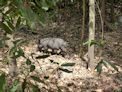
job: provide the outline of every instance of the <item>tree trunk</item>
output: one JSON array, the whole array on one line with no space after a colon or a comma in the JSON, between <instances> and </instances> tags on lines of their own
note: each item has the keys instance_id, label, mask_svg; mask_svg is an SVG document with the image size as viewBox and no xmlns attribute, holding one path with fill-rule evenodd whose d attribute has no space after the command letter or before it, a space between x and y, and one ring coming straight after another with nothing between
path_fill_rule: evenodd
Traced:
<instances>
[{"instance_id":1,"label":"tree trunk","mask_svg":"<svg viewBox=\"0 0 122 92\"><path fill-rule=\"evenodd\" d=\"M85 19L86 13L85 15L86 11L86 5L85 0L83 0L82 10L83 12L82 25L81 35L81 39L79 40L81 40L80 45L80 57L84 56L83 55L83 41L85 29Z\"/></svg>"},{"instance_id":2,"label":"tree trunk","mask_svg":"<svg viewBox=\"0 0 122 92\"><path fill-rule=\"evenodd\" d=\"M110 6L111 10L111 17L110 15L111 21L110 22L114 23L115 19L114 21L115 18L114 13L114 0L111 0L111 8Z\"/></svg>"},{"instance_id":3,"label":"tree trunk","mask_svg":"<svg viewBox=\"0 0 122 92\"><path fill-rule=\"evenodd\" d=\"M95 63L94 56L94 45L91 46L90 44L92 40L93 41L95 38L95 0L89 0L89 39L88 52L89 63L89 67L92 71L95 67Z\"/></svg>"},{"instance_id":4,"label":"tree trunk","mask_svg":"<svg viewBox=\"0 0 122 92\"><path fill-rule=\"evenodd\" d=\"M7 56L8 61L9 59L9 74L13 77L15 77L17 75L18 71L17 62L16 63L16 58L12 57L9 53L11 48L15 47L14 46L13 42L14 40L12 33L11 35L9 34L7 34L7 37L11 39L7 40L6 41L7 46L9 46L9 50Z\"/></svg>"}]
</instances>

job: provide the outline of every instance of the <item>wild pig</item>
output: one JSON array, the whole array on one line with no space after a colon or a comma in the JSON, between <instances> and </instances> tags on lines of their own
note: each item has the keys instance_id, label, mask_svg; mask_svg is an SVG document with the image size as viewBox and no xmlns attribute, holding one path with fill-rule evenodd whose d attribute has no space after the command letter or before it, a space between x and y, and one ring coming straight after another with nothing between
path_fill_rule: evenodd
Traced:
<instances>
[{"instance_id":1,"label":"wild pig","mask_svg":"<svg viewBox=\"0 0 122 92\"><path fill-rule=\"evenodd\" d=\"M59 54L61 54L66 53L68 44L67 42L60 38L44 38L40 40L39 39L39 43L38 47L40 51L48 52L48 49L51 49L52 51L52 53Z\"/></svg>"},{"instance_id":2,"label":"wild pig","mask_svg":"<svg viewBox=\"0 0 122 92\"><path fill-rule=\"evenodd\" d=\"M38 47L39 51L47 52L48 50L48 46L47 48L48 44L48 43L51 38L44 38L40 40L39 39Z\"/></svg>"},{"instance_id":3,"label":"wild pig","mask_svg":"<svg viewBox=\"0 0 122 92\"><path fill-rule=\"evenodd\" d=\"M68 45L67 42L62 39L58 38L52 38L51 42L50 40L49 43L49 47L53 49L55 53L55 50L61 50L61 52L66 52L67 46Z\"/></svg>"}]
</instances>

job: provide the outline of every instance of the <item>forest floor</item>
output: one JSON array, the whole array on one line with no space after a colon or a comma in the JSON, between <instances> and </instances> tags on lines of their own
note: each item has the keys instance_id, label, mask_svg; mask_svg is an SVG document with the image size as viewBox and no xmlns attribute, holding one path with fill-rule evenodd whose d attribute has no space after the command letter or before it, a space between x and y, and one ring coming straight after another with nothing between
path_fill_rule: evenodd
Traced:
<instances>
[{"instance_id":1,"label":"forest floor","mask_svg":"<svg viewBox=\"0 0 122 92\"><path fill-rule=\"evenodd\" d=\"M85 62L79 58L81 57L78 56L79 50L80 39L81 25L81 20L79 20L79 16L75 14L75 17L68 17L66 21L55 22L49 23L43 28L41 28L38 32L38 34L33 35L35 34L30 33L30 34L23 32L18 32L14 34L16 39L17 38L22 38L27 39L28 43L23 45L22 48L24 50L25 54L33 63L36 67L34 72L30 73L29 76L39 76L39 78L45 83L39 83L32 80L31 77L28 77L27 81L38 86L41 90L41 92L122 92L122 61L121 63L122 57L122 31L119 30L115 31L109 31L104 33L104 35L106 43L103 49L103 53L101 57L106 60L113 62L117 65L119 72L115 71L112 67L109 66L108 69L104 67L102 73L98 77L98 73L93 73L85 67ZM59 55L50 55L49 57L43 58L37 58L38 56L42 56L45 54L44 53L37 51L37 39L41 39L46 37L57 37L61 38L65 40L69 43L70 48L68 52L68 56L67 57L63 57ZM17 64L19 71L23 71L23 67L27 67L25 58L21 57L17 59ZM0 62L0 69L8 74L9 70L9 66ZM6 52L5 49L0 49L0 59L2 60L5 54L4 52ZM25 76L21 72L16 76L19 78L23 81L23 80ZM61 65L66 63L75 63L75 65L73 66L61 66ZM100 32L96 34L96 39L99 38ZM84 52L87 53L87 46L84 47ZM99 58L96 50L96 62ZM86 39L84 40L87 40L87 32L85 35ZM67 69L69 73L66 72Z\"/></svg>"}]
</instances>

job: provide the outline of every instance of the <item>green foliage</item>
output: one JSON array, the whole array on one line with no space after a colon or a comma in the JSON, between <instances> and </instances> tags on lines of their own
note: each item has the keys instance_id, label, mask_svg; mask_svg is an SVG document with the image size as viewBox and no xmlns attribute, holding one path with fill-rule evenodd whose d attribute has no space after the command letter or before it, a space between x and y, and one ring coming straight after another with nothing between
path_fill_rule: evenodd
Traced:
<instances>
[{"instance_id":1,"label":"green foliage","mask_svg":"<svg viewBox=\"0 0 122 92\"><path fill-rule=\"evenodd\" d=\"M31 65L31 63L30 59L27 59L26 62L27 65Z\"/></svg>"},{"instance_id":2,"label":"green foliage","mask_svg":"<svg viewBox=\"0 0 122 92\"><path fill-rule=\"evenodd\" d=\"M102 70L102 63L104 62L100 61L97 65L95 69L96 69L99 74L101 74Z\"/></svg>"},{"instance_id":3,"label":"green foliage","mask_svg":"<svg viewBox=\"0 0 122 92\"><path fill-rule=\"evenodd\" d=\"M38 59L43 59L49 57L49 55L44 55L36 57ZM52 61L51 59L50 61Z\"/></svg>"},{"instance_id":4,"label":"green foliage","mask_svg":"<svg viewBox=\"0 0 122 92\"><path fill-rule=\"evenodd\" d=\"M37 20L39 19L36 13L35 14L29 5L26 5L27 2L22 2L21 0L20 0L21 2L17 2L18 4L19 10L22 16L26 19L29 26L33 29L34 29L36 23L40 21ZM26 4L24 5L23 3L24 3ZM43 24L43 23L42 22L42 24Z\"/></svg>"},{"instance_id":5,"label":"green foliage","mask_svg":"<svg viewBox=\"0 0 122 92\"><path fill-rule=\"evenodd\" d=\"M0 0L0 6L4 6L7 2L7 0Z\"/></svg>"},{"instance_id":6,"label":"green foliage","mask_svg":"<svg viewBox=\"0 0 122 92\"><path fill-rule=\"evenodd\" d=\"M6 81L5 74L4 73L0 75L0 92L4 92L5 88Z\"/></svg>"},{"instance_id":7,"label":"green foliage","mask_svg":"<svg viewBox=\"0 0 122 92\"><path fill-rule=\"evenodd\" d=\"M60 70L67 73L71 73L73 72L68 69L65 68L67 67L71 67L75 65L75 63L64 63L60 65L58 62L54 62L54 60L50 60L51 63L59 65L59 67L57 67L57 70Z\"/></svg>"},{"instance_id":8,"label":"green foliage","mask_svg":"<svg viewBox=\"0 0 122 92\"><path fill-rule=\"evenodd\" d=\"M31 92L41 92L39 88L37 86L33 85L31 85L31 87L33 91Z\"/></svg>"},{"instance_id":9,"label":"green foliage","mask_svg":"<svg viewBox=\"0 0 122 92\"><path fill-rule=\"evenodd\" d=\"M99 74L101 74L103 65L104 65L107 69L109 64L114 70L116 70L118 73L118 69L115 64L109 61L106 61L102 59L97 65L95 68Z\"/></svg>"},{"instance_id":10,"label":"green foliage","mask_svg":"<svg viewBox=\"0 0 122 92\"><path fill-rule=\"evenodd\" d=\"M71 73L73 72L67 69L61 68L58 69L60 70L67 73Z\"/></svg>"},{"instance_id":11,"label":"green foliage","mask_svg":"<svg viewBox=\"0 0 122 92\"><path fill-rule=\"evenodd\" d=\"M31 78L35 81L45 84L45 82L38 77L34 76L31 76Z\"/></svg>"},{"instance_id":12,"label":"green foliage","mask_svg":"<svg viewBox=\"0 0 122 92\"><path fill-rule=\"evenodd\" d=\"M18 17L16 24L16 28L18 28L21 24L21 17Z\"/></svg>"},{"instance_id":13,"label":"green foliage","mask_svg":"<svg viewBox=\"0 0 122 92\"><path fill-rule=\"evenodd\" d=\"M14 46L14 47L10 49L9 55L12 57L17 58L21 56L25 57L24 56L24 53L22 49L19 47Z\"/></svg>"},{"instance_id":14,"label":"green foliage","mask_svg":"<svg viewBox=\"0 0 122 92\"><path fill-rule=\"evenodd\" d=\"M6 33L11 34L12 34L12 30L3 22L2 23L1 21L0 26Z\"/></svg>"},{"instance_id":15,"label":"green foliage","mask_svg":"<svg viewBox=\"0 0 122 92\"><path fill-rule=\"evenodd\" d=\"M10 21L6 21L7 24L9 28L13 31L15 30L15 28L12 22Z\"/></svg>"},{"instance_id":16,"label":"green foliage","mask_svg":"<svg viewBox=\"0 0 122 92\"><path fill-rule=\"evenodd\" d=\"M35 69L35 65L31 65L30 68L30 72L33 72Z\"/></svg>"},{"instance_id":17,"label":"green foliage","mask_svg":"<svg viewBox=\"0 0 122 92\"><path fill-rule=\"evenodd\" d=\"M50 59L51 63L59 65L60 66L56 69L59 70L60 70L67 73L70 73L73 72L68 69L65 68L67 67L71 67L75 65L75 63L64 63L60 65L58 62L53 62L55 61L51 60Z\"/></svg>"},{"instance_id":18,"label":"green foliage","mask_svg":"<svg viewBox=\"0 0 122 92\"><path fill-rule=\"evenodd\" d=\"M46 11L49 10L49 9L54 7L55 6L57 5L55 4L61 0L35 0L35 4L42 9Z\"/></svg>"},{"instance_id":19,"label":"green foliage","mask_svg":"<svg viewBox=\"0 0 122 92\"><path fill-rule=\"evenodd\" d=\"M30 27L32 29L36 29L36 25L39 24L44 25L45 21L45 16L49 9L53 9L60 0L28 0L30 1L24 0L0 0L0 14L2 17L2 21L0 23L0 28L2 28L6 34L12 34L16 31L22 26L20 25L26 25ZM25 58L26 59L26 63L29 67L28 71L27 69L28 74L24 75L30 78L29 73L32 72L35 70L35 66L28 57L26 57L24 52L21 48L20 46L27 41L23 40L24 39L18 39L13 41L11 42L15 45L11 48L10 47L8 53L9 57L10 57L15 59L21 56ZM20 84L19 80L15 80L13 83L11 88L10 89L6 89L7 91L8 92L17 92L17 90ZM0 78L0 92L4 92L5 84L5 75L1 75ZM5 41L11 38L7 38L6 35L2 38L0 40L0 47L4 47L5 45ZM39 82L44 83L44 81L39 79L39 78L35 76L31 76L31 78L35 81ZM33 85L32 87L33 91L34 92L40 92L37 86ZM26 85L24 89L26 88L27 84L32 84L26 81L28 79L25 78L25 84L23 85ZM67 65L65 64L61 66L74 66L71 64Z\"/></svg>"},{"instance_id":20,"label":"green foliage","mask_svg":"<svg viewBox=\"0 0 122 92\"><path fill-rule=\"evenodd\" d=\"M103 61L109 64L113 69L114 67L114 71L115 69L118 73L118 69L115 64L109 61Z\"/></svg>"},{"instance_id":21,"label":"green foliage","mask_svg":"<svg viewBox=\"0 0 122 92\"><path fill-rule=\"evenodd\" d=\"M23 45L21 44L26 43L26 41L22 39L18 39L12 42L15 44L13 45L17 47Z\"/></svg>"},{"instance_id":22,"label":"green foliage","mask_svg":"<svg viewBox=\"0 0 122 92\"><path fill-rule=\"evenodd\" d=\"M76 64L74 63L65 63L60 66L74 66Z\"/></svg>"},{"instance_id":23,"label":"green foliage","mask_svg":"<svg viewBox=\"0 0 122 92\"><path fill-rule=\"evenodd\" d=\"M1 40L0 38L0 48L2 48L6 45L5 44L3 37Z\"/></svg>"},{"instance_id":24,"label":"green foliage","mask_svg":"<svg viewBox=\"0 0 122 92\"><path fill-rule=\"evenodd\" d=\"M8 27L6 29L4 28L4 29L7 33L11 33L10 29L15 31L20 26L18 25L24 24L29 26L32 30L36 29L36 25L40 24L44 26L46 20L46 16L44 15L50 15L48 14L50 9L55 9L55 5L56 6L58 2L64 2L61 0L28 0L30 1L24 0L1 0L0 3L0 9L1 13L0 14L2 15L4 23L5 21ZM70 2L73 2L73 0L70 0ZM16 25L15 23L16 20ZM3 26L5 27L6 25Z\"/></svg>"},{"instance_id":25,"label":"green foliage","mask_svg":"<svg viewBox=\"0 0 122 92\"><path fill-rule=\"evenodd\" d=\"M15 58L15 59L21 56L24 57L25 57L24 52L21 48L20 46L27 41L23 40L24 39L18 39L12 42L14 45L14 46L10 48L9 52L8 52L10 57Z\"/></svg>"},{"instance_id":26,"label":"green foliage","mask_svg":"<svg viewBox=\"0 0 122 92\"><path fill-rule=\"evenodd\" d=\"M122 87L121 87L115 92L122 92Z\"/></svg>"},{"instance_id":27,"label":"green foliage","mask_svg":"<svg viewBox=\"0 0 122 92\"><path fill-rule=\"evenodd\" d=\"M59 0L32 0L28 1L24 0L1 0L0 3L0 9L3 19L3 21L7 22L7 26L8 26L6 29L4 28L7 33L10 33L10 31L8 31L9 27L10 28L13 30L15 30L15 28L18 28L22 21L23 24L26 20L26 25L28 25L31 27L29 28L35 29L37 24L39 24L44 25L46 12L47 11L51 8L51 9L55 7L57 2L59 2ZM17 20L16 24L13 25L14 20L15 21ZM6 26L5 24L4 27ZM6 30L7 29L7 32Z\"/></svg>"},{"instance_id":28,"label":"green foliage","mask_svg":"<svg viewBox=\"0 0 122 92\"><path fill-rule=\"evenodd\" d=\"M16 92L20 84L19 85L19 80L17 79L18 80L14 80L14 81L11 88L10 87L10 92Z\"/></svg>"},{"instance_id":29,"label":"green foliage","mask_svg":"<svg viewBox=\"0 0 122 92\"><path fill-rule=\"evenodd\" d=\"M105 41L101 40L98 41L94 40L90 40L92 41L88 41L84 43L83 44L83 45L87 45L90 44L90 46L95 45L100 46L98 47L103 47L105 43Z\"/></svg>"},{"instance_id":30,"label":"green foliage","mask_svg":"<svg viewBox=\"0 0 122 92\"><path fill-rule=\"evenodd\" d=\"M10 14L8 15L9 14L4 14L2 15L6 18L4 18L3 22L0 23L0 28L2 28L5 32L7 34L11 34L16 31L21 24L21 18L19 16L17 21L15 25L13 22L15 22L15 17L13 15L12 18ZM17 17L17 16L16 15L16 17Z\"/></svg>"},{"instance_id":31,"label":"green foliage","mask_svg":"<svg viewBox=\"0 0 122 92\"><path fill-rule=\"evenodd\" d=\"M5 47L6 43L5 45L5 41L11 39L5 36L4 36L0 38L0 48L1 48Z\"/></svg>"}]
</instances>

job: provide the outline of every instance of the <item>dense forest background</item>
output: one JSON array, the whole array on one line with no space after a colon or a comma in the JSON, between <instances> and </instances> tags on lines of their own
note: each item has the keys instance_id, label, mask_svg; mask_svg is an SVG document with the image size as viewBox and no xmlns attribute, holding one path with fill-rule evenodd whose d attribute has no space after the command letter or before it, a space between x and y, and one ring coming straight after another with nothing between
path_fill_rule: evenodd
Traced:
<instances>
[{"instance_id":1,"label":"dense forest background","mask_svg":"<svg viewBox=\"0 0 122 92\"><path fill-rule=\"evenodd\" d=\"M122 36L122 0L0 0L0 92L122 92ZM48 41L45 46L44 42ZM48 43L52 41L56 43ZM39 48L39 46L43 46L43 48ZM48 45L47 49L46 45Z\"/></svg>"}]
</instances>

